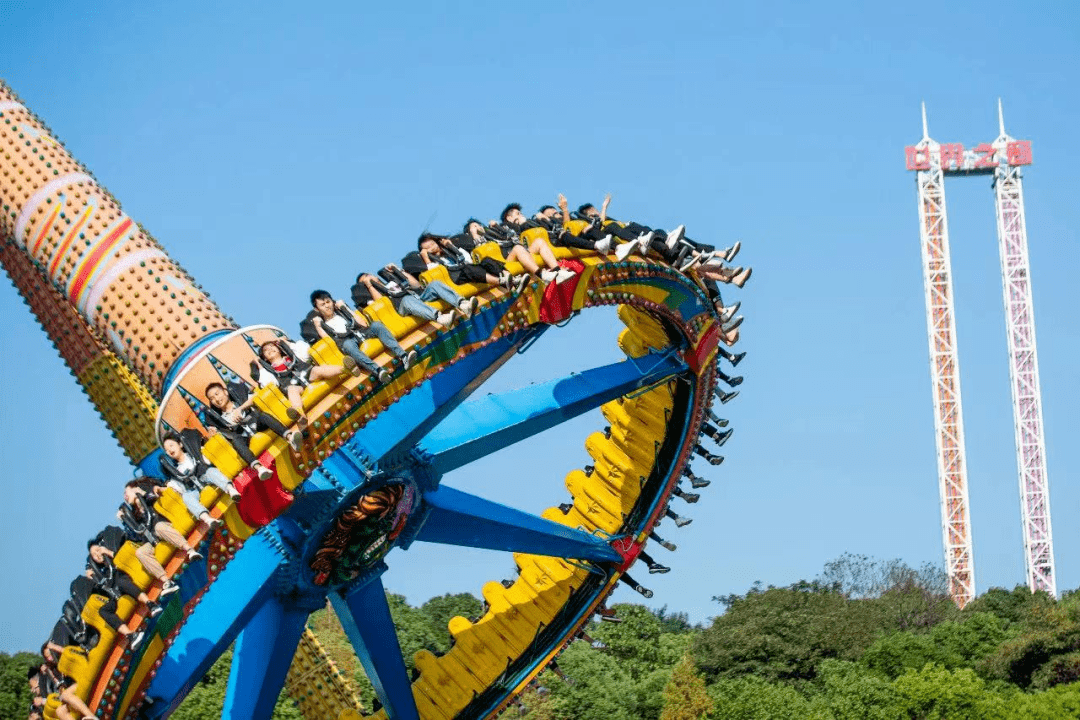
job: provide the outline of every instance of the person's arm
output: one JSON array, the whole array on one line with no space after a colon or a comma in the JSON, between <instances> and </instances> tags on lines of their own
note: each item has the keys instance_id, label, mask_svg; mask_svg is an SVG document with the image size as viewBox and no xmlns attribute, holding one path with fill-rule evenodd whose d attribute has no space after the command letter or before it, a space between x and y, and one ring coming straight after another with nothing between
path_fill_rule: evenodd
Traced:
<instances>
[{"instance_id":1,"label":"person's arm","mask_svg":"<svg viewBox=\"0 0 1080 720\"><path fill-rule=\"evenodd\" d=\"M312 323L316 331L320 338L325 338L330 337L324 327L324 323L323 318L319 315L315 315L317 316L313 318Z\"/></svg>"},{"instance_id":2,"label":"person's arm","mask_svg":"<svg viewBox=\"0 0 1080 720\"><path fill-rule=\"evenodd\" d=\"M564 227L568 227L571 219L567 199L561 192L558 196L557 201L562 214L562 223Z\"/></svg>"},{"instance_id":3,"label":"person's arm","mask_svg":"<svg viewBox=\"0 0 1080 720\"><path fill-rule=\"evenodd\" d=\"M388 264L386 267L392 271L396 271L402 275L408 282L413 290L419 290L423 289L422 284L418 281L416 277L392 264Z\"/></svg>"},{"instance_id":4,"label":"person's arm","mask_svg":"<svg viewBox=\"0 0 1080 720\"><path fill-rule=\"evenodd\" d=\"M365 286L370 294L373 301L380 299L382 297L382 293L376 287L378 284L374 277L368 274L366 274L361 276L360 280Z\"/></svg>"},{"instance_id":5,"label":"person's arm","mask_svg":"<svg viewBox=\"0 0 1080 720\"><path fill-rule=\"evenodd\" d=\"M602 204L600 218L600 225L603 225L607 218L607 210L612 198L611 193L606 194Z\"/></svg>"}]
</instances>

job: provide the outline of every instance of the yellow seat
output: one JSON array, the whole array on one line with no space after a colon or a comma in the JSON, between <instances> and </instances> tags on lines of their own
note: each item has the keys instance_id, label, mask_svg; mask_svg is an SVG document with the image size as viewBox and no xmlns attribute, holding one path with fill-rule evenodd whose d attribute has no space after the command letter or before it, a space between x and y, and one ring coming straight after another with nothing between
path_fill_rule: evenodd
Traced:
<instances>
[{"instance_id":1,"label":"yellow seat","mask_svg":"<svg viewBox=\"0 0 1080 720\"><path fill-rule=\"evenodd\" d=\"M534 565L527 568L523 568L515 585L520 585L528 592L532 594L537 605L547 610L552 616L561 610L570 596L569 588L563 584L555 581Z\"/></svg>"},{"instance_id":2,"label":"yellow seat","mask_svg":"<svg viewBox=\"0 0 1080 720\"><path fill-rule=\"evenodd\" d=\"M456 616L449 621L448 626L453 642L452 650L459 650L467 655L474 666L494 669L497 677L511 661L515 654L503 638L485 626L477 626L464 617ZM491 670L482 670L485 674Z\"/></svg>"},{"instance_id":3,"label":"yellow seat","mask_svg":"<svg viewBox=\"0 0 1080 720\"><path fill-rule=\"evenodd\" d=\"M329 380L322 380L310 383L307 387L303 389L301 395L303 407L308 410L315 406L318 402L328 395L334 387L338 386L349 374L343 374Z\"/></svg>"},{"instance_id":4,"label":"yellow seat","mask_svg":"<svg viewBox=\"0 0 1080 720\"><path fill-rule=\"evenodd\" d=\"M257 390L254 394L254 404L260 409L274 417L286 427L291 423L286 410L292 406L277 385L269 385Z\"/></svg>"},{"instance_id":5,"label":"yellow seat","mask_svg":"<svg viewBox=\"0 0 1080 720\"><path fill-rule=\"evenodd\" d=\"M226 477L233 478L247 466L233 447L222 435L215 433L209 437L203 446L202 451L203 456L222 472Z\"/></svg>"},{"instance_id":6,"label":"yellow seat","mask_svg":"<svg viewBox=\"0 0 1080 720\"><path fill-rule=\"evenodd\" d=\"M572 247L564 247L561 246L552 248L554 255L557 260L586 257L600 255L595 250Z\"/></svg>"},{"instance_id":7,"label":"yellow seat","mask_svg":"<svg viewBox=\"0 0 1080 720\"><path fill-rule=\"evenodd\" d=\"M459 666L456 662L445 662L445 658L438 658L428 650L420 650L414 654L414 666L428 683L437 688L438 692L446 698L450 706L463 706L471 700L474 692L482 691L484 686L464 668Z\"/></svg>"},{"instance_id":8,"label":"yellow seat","mask_svg":"<svg viewBox=\"0 0 1080 720\"><path fill-rule=\"evenodd\" d=\"M311 357L317 364L324 365L342 364L343 356L335 341L332 338L326 337L322 338L312 345L310 351Z\"/></svg>"},{"instance_id":9,"label":"yellow seat","mask_svg":"<svg viewBox=\"0 0 1080 720\"><path fill-rule=\"evenodd\" d=\"M580 236L591 223L589 221L577 219L572 219L565 227L567 231L576 236Z\"/></svg>"},{"instance_id":10,"label":"yellow seat","mask_svg":"<svg viewBox=\"0 0 1080 720\"><path fill-rule=\"evenodd\" d=\"M500 245L495 242L486 242L478 245L473 249L472 254L474 263L478 263L487 258L491 258L501 262L505 262L505 257L502 252Z\"/></svg>"},{"instance_id":11,"label":"yellow seat","mask_svg":"<svg viewBox=\"0 0 1080 720\"><path fill-rule=\"evenodd\" d=\"M506 666L491 662L486 658L481 661L478 657L467 651L463 645L455 644L449 651L439 658L439 663L445 663L453 668L452 672L457 676L459 668L470 676L470 681L474 683L473 687L485 688L501 674Z\"/></svg>"},{"instance_id":12,"label":"yellow seat","mask_svg":"<svg viewBox=\"0 0 1080 720\"><path fill-rule=\"evenodd\" d=\"M130 576L132 580L141 590L145 591L154 583L155 578L148 574L135 554L137 547L133 542L125 542L114 557L114 565Z\"/></svg>"},{"instance_id":13,"label":"yellow seat","mask_svg":"<svg viewBox=\"0 0 1080 720\"><path fill-rule=\"evenodd\" d=\"M524 628L531 628L533 635L539 629L540 625L548 620L543 612L531 603L531 599L523 595L521 590L513 591L513 586L509 588L504 587L501 582L493 581L484 584L482 588L482 595L488 603L491 610L516 626Z\"/></svg>"},{"instance_id":14,"label":"yellow seat","mask_svg":"<svg viewBox=\"0 0 1080 720\"><path fill-rule=\"evenodd\" d=\"M447 266L442 265L441 264L420 274L420 280L426 285L435 280L441 281L453 289L463 297L471 297L484 291L487 286L473 283L456 284L451 280Z\"/></svg>"},{"instance_id":15,"label":"yellow seat","mask_svg":"<svg viewBox=\"0 0 1080 720\"><path fill-rule=\"evenodd\" d=\"M659 350L671 346L671 341L661 324L654 318L645 312L628 305L619 305L617 312L618 316L626 326L639 336L643 343L650 347Z\"/></svg>"},{"instance_id":16,"label":"yellow seat","mask_svg":"<svg viewBox=\"0 0 1080 720\"><path fill-rule=\"evenodd\" d=\"M419 318L411 316L406 317L398 314L389 298L384 296L368 304L364 309L365 314L372 320L382 322L396 339L400 341L413 331L422 325L424 321Z\"/></svg>"},{"instance_id":17,"label":"yellow seat","mask_svg":"<svg viewBox=\"0 0 1080 720\"><path fill-rule=\"evenodd\" d=\"M89 687L95 679L90 673L88 654L79 647L68 646L62 652L57 662L57 668L61 674L74 680L80 688Z\"/></svg>"},{"instance_id":18,"label":"yellow seat","mask_svg":"<svg viewBox=\"0 0 1080 720\"><path fill-rule=\"evenodd\" d=\"M189 535L197 522L197 518L192 518L178 493L170 488L166 488L155 504L155 509L177 529L185 537Z\"/></svg>"}]
</instances>

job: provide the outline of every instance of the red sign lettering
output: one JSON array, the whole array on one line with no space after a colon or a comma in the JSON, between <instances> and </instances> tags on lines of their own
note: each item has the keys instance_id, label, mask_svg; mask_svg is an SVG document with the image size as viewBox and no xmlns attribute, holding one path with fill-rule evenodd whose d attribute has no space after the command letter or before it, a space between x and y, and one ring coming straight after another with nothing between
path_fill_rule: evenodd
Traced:
<instances>
[{"instance_id":1,"label":"red sign lettering","mask_svg":"<svg viewBox=\"0 0 1080 720\"><path fill-rule=\"evenodd\" d=\"M1032 163L1031 141L1015 141L1007 144L1006 149L1006 153L1007 161L1010 166L1024 165L1028 165Z\"/></svg>"},{"instance_id":2,"label":"red sign lettering","mask_svg":"<svg viewBox=\"0 0 1080 720\"><path fill-rule=\"evenodd\" d=\"M960 169L963 165L964 160L963 158L964 148L962 144L958 143L940 144L940 163L942 170L948 170L952 165Z\"/></svg>"},{"instance_id":3,"label":"red sign lettering","mask_svg":"<svg viewBox=\"0 0 1080 720\"><path fill-rule=\"evenodd\" d=\"M919 148L915 146L905 146L906 164L907 170L930 170L930 156L928 147Z\"/></svg>"},{"instance_id":4,"label":"red sign lettering","mask_svg":"<svg viewBox=\"0 0 1080 720\"><path fill-rule=\"evenodd\" d=\"M975 168L993 168L999 166L995 156L995 151L991 144L987 143L981 143L974 150L977 156L974 165Z\"/></svg>"}]
</instances>

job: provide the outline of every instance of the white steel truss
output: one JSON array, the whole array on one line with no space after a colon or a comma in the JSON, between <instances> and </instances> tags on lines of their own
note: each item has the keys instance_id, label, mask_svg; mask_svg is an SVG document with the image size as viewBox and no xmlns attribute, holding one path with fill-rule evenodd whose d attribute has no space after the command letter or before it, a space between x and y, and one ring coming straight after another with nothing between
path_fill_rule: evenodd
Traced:
<instances>
[{"instance_id":1,"label":"white steel truss","mask_svg":"<svg viewBox=\"0 0 1080 720\"><path fill-rule=\"evenodd\" d=\"M955 603L962 609L974 597L974 569L968 497L967 470L954 313L953 291L944 186L944 176L940 160L940 145L928 137L924 106L923 111L923 140L914 148L930 159L929 168L917 172L920 226L933 397L944 550L950 593Z\"/></svg>"},{"instance_id":2,"label":"white steel truss","mask_svg":"<svg viewBox=\"0 0 1080 720\"><path fill-rule=\"evenodd\" d=\"M1002 161L994 171L997 223L1002 272L1018 467L1021 512L1028 586L1032 592L1043 590L1056 596L1056 586L1041 396L1021 173L1020 168ZM1007 147L1014 142L1005 132L999 102L999 120L1000 134L993 144L998 156L1004 159Z\"/></svg>"}]
</instances>

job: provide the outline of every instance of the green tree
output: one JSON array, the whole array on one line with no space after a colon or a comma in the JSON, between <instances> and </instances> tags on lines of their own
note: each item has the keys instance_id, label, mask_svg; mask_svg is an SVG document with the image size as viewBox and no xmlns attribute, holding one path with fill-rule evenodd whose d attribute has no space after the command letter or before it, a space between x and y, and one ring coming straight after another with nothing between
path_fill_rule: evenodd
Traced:
<instances>
[{"instance_id":1,"label":"green tree","mask_svg":"<svg viewBox=\"0 0 1080 720\"><path fill-rule=\"evenodd\" d=\"M711 716L717 720L790 720L795 717L801 720L833 720L827 711L812 707L809 701L791 685L771 682L756 676L725 677L708 686L708 693L714 704L714 710Z\"/></svg>"},{"instance_id":2,"label":"green tree","mask_svg":"<svg viewBox=\"0 0 1080 720\"><path fill-rule=\"evenodd\" d=\"M27 675L29 668L39 665L41 661L40 655L25 652L12 654L0 653L0 718L10 718L25 717L30 703L30 695Z\"/></svg>"},{"instance_id":3,"label":"green tree","mask_svg":"<svg viewBox=\"0 0 1080 720\"><path fill-rule=\"evenodd\" d=\"M450 648L451 638L448 628L449 621L456 616L472 619L478 618L482 612L483 606L481 601L469 593L460 593L456 594L447 594L429 599L420 608L436 636L436 641L443 652Z\"/></svg>"},{"instance_id":4,"label":"green tree","mask_svg":"<svg viewBox=\"0 0 1080 720\"><path fill-rule=\"evenodd\" d=\"M617 659L608 654L594 650L584 643L572 644L558 659L559 668L569 679L569 683L550 671L545 671L539 678L539 683L550 691L552 716L560 720L640 720L634 682Z\"/></svg>"},{"instance_id":5,"label":"green tree","mask_svg":"<svg viewBox=\"0 0 1080 720\"><path fill-rule=\"evenodd\" d=\"M821 663L816 681L817 691L810 699L810 705L818 714L830 716L836 720L906 720L899 702L899 698L891 683L866 670L856 663L829 659Z\"/></svg>"},{"instance_id":6,"label":"green tree","mask_svg":"<svg viewBox=\"0 0 1080 720\"><path fill-rule=\"evenodd\" d=\"M896 679L894 686L902 707L909 717L924 720L1011 720L1007 702L1000 694L989 691L984 681L968 668L949 670L932 663L919 670L910 670Z\"/></svg>"},{"instance_id":7,"label":"green tree","mask_svg":"<svg viewBox=\"0 0 1080 720\"><path fill-rule=\"evenodd\" d=\"M1077 678L1075 654L1080 652L1080 600L1075 595L1056 603L1038 599L1025 606L1016 625L1017 635L1002 644L994 654L989 656L981 666L989 677L1004 679L1022 688L1045 688L1061 682L1071 682Z\"/></svg>"},{"instance_id":8,"label":"green tree","mask_svg":"<svg viewBox=\"0 0 1080 720\"><path fill-rule=\"evenodd\" d=\"M813 679L818 663L827 658L853 659L873 641L877 626L871 612L873 608L862 601L851 601L835 588L806 582L783 588L773 588L727 599L730 604L726 613L716 618L711 626L698 635L693 644L693 652L707 678L753 675L770 680Z\"/></svg>"},{"instance_id":9,"label":"green tree","mask_svg":"<svg viewBox=\"0 0 1080 720\"><path fill-rule=\"evenodd\" d=\"M687 654L673 669L669 680L663 690L664 705L660 714L660 720L698 720L707 716L713 709L713 703L706 691L703 679L696 673L692 657Z\"/></svg>"}]
</instances>

